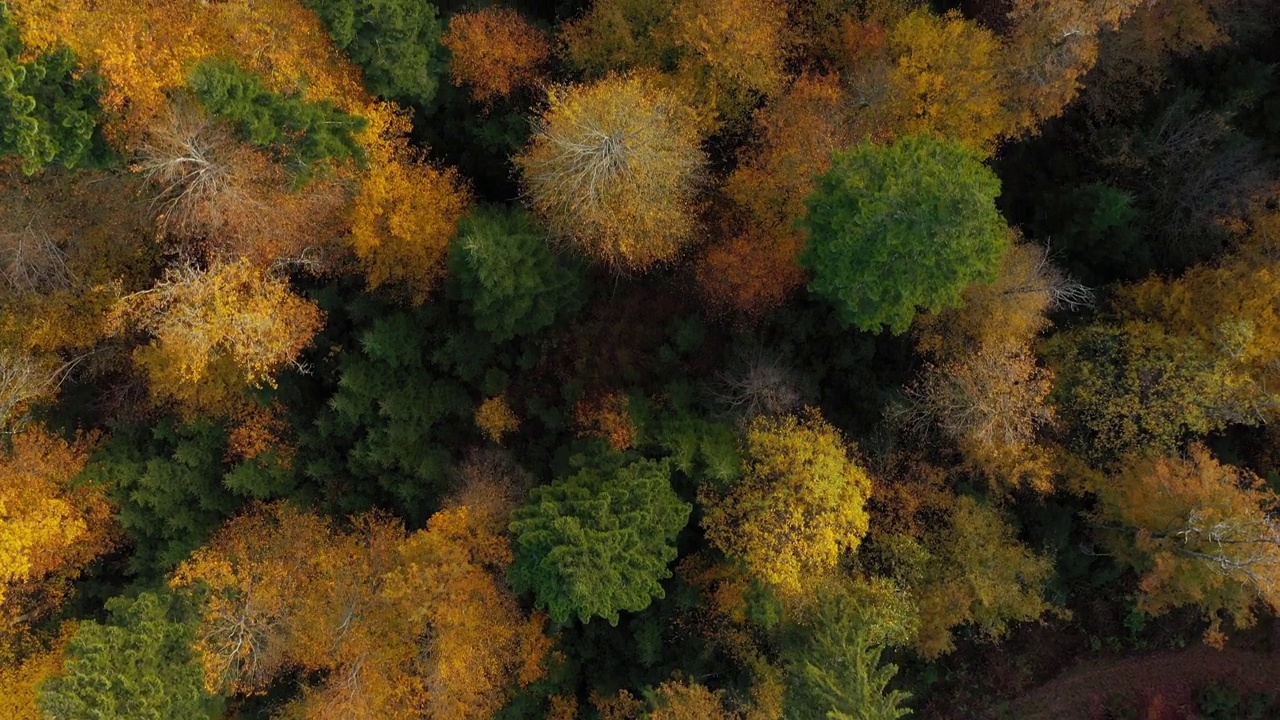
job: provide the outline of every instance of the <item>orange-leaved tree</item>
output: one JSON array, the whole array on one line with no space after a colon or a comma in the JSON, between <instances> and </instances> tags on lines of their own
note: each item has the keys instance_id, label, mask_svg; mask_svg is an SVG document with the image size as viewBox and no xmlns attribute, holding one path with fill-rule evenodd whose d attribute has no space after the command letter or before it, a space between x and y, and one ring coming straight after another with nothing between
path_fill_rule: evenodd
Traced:
<instances>
[{"instance_id":1,"label":"orange-leaved tree","mask_svg":"<svg viewBox=\"0 0 1280 720\"><path fill-rule=\"evenodd\" d=\"M450 18L448 31L440 41L450 52L450 72L454 85L469 85L473 99L483 102L506 96L516 89L536 84L550 55L551 46L546 34L516 11L509 8L489 7L474 11L459 13Z\"/></svg>"},{"instance_id":2,"label":"orange-leaved tree","mask_svg":"<svg viewBox=\"0 0 1280 720\"><path fill-rule=\"evenodd\" d=\"M611 75L590 85L552 88L529 147L514 160L522 172L526 200L555 237L575 245L588 256L617 270L640 270L673 258L693 240L698 206L697 193L706 160L700 145L699 129L693 111L653 72L635 72L625 75Z\"/></svg>"},{"instance_id":3,"label":"orange-leaved tree","mask_svg":"<svg viewBox=\"0 0 1280 720\"><path fill-rule=\"evenodd\" d=\"M836 75L805 75L796 80L779 98L756 113L758 136L727 180L724 192L735 205L735 225L726 229L729 239L712 246L698 259L697 276L700 287L714 306L756 315L777 305L806 279L796 259L805 242L803 232L794 223L805 214L804 201L812 191L815 177L829 170L832 152L852 142L845 98Z\"/></svg>"},{"instance_id":4,"label":"orange-leaved tree","mask_svg":"<svg viewBox=\"0 0 1280 720\"><path fill-rule=\"evenodd\" d=\"M22 617L29 621L57 606L69 590L69 582L93 559L111 549L114 537L111 506L101 488L75 486L71 480L85 467L91 442L83 438L70 443L37 425L13 436L11 450L0 457L0 528L0 639L17 630Z\"/></svg>"},{"instance_id":5,"label":"orange-leaved tree","mask_svg":"<svg viewBox=\"0 0 1280 720\"><path fill-rule=\"evenodd\" d=\"M1141 573L1139 608L1156 616L1185 605L1198 606L1210 622L1205 637L1207 642L1220 645L1225 639L1220 627L1227 618L1237 627L1250 627L1256 620L1258 607L1280 609L1280 523L1275 519L1280 497L1259 478L1242 469L1219 463L1205 447L1193 444L1185 457L1132 458L1115 477L1098 480L1093 488L1100 502L1094 515L1114 552Z\"/></svg>"}]
</instances>

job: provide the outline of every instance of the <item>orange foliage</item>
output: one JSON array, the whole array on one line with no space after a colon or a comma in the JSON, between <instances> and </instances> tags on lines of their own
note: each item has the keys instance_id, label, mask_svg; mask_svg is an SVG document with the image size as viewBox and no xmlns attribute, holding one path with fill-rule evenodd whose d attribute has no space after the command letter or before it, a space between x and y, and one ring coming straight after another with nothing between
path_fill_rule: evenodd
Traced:
<instances>
[{"instance_id":1,"label":"orange foliage","mask_svg":"<svg viewBox=\"0 0 1280 720\"><path fill-rule=\"evenodd\" d=\"M590 395L579 401L573 410L579 437L594 437L602 439L619 452L627 450L635 443L636 430L630 413L628 396L620 392L607 393Z\"/></svg>"},{"instance_id":2,"label":"orange foliage","mask_svg":"<svg viewBox=\"0 0 1280 720\"><path fill-rule=\"evenodd\" d=\"M775 96L784 84L785 41L788 21L786 4L781 0L683 0L674 5L669 18L671 43L682 52L678 72L708 110L731 119L743 116L759 98Z\"/></svg>"},{"instance_id":3,"label":"orange foliage","mask_svg":"<svg viewBox=\"0 0 1280 720\"><path fill-rule=\"evenodd\" d=\"M270 451L276 452L276 461L286 466L291 465L295 449L287 440L290 430L285 408L278 400L274 400L265 406L250 402L237 406L233 412L227 445L227 460L233 462L252 459Z\"/></svg>"},{"instance_id":4,"label":"orange foliage","mask_svg":"<svg viewBox=\"0 0 1280 720\"><path fill-rule=\"evenodd\" d=\"M356 198L352 214L351 242L363 268L370 288L391 285L418 303L424 302L443 274L448 245L456 232L458 223L467 210L469 198L456 172L451 169L441 169L417 160L405 148L387 147L391 155L386 162L372 166Z\"/></svg>"},{"instance_id":5,"label":"orange foliage","mask_svg":"<svg viewBox=\"0 0 1280 720\"><path fill-rule=\"evenodd\" d=\"M501 444L503 437L508 433L513 432L519 428L520 422L519 418L510 407L503 393L486 399L477 408L475 412L475 424L487 438L496 443Z\"/></svg>"},{"instance_id":6,"label":"orange foliage","mask_svg":"<svg viewBox=\"0 0 1280 720\"><path fill-rule=\"evenodd\" d=\"M742 230L730 234L729 239L708 249L698 261L697 274L700 287L713 305L756 315L778 304L806 279L796 259L804 244L804 236L793 224L805 214L804 202L813 188L814 178L829 169L831 153L852 140L838 78L833 75L803 75L777 101L755 114L760 136L726 182L725 194L745 212Z\"/></svg>"},{"instance_id":7,"label":"orange foliage","mask_svg":"<svg viewBox=\"0 0 1280 720\"><path fill-rule=\"evenodd\" d=\"M451 51L450 70L454 85L471 85L473 98L483 102L508 95L518 87L535 85L541 77L541 69L550 56L550 43L544 32L530 23L516 11L508 8L491 7L457 14L450 19L448 31L440 42Z\"/></svg>"},{"instance_id":8,"label":"orange foliage","mask_svg":"<svg viewBox=\"0 0 1280 720\"><path fill-rule=\"evenodd\" d=\"M69 589L69 584L91 560L112 548L113 534L112 509L101 488L71 485L71 479L82 470L87 461L91 440L80 439L71 444L37 426L13 436L12 450L0 459L0 532L0 637L13 629L10 625L26 614L28 621L59 604Z\"/></svg>"}]
</instances>

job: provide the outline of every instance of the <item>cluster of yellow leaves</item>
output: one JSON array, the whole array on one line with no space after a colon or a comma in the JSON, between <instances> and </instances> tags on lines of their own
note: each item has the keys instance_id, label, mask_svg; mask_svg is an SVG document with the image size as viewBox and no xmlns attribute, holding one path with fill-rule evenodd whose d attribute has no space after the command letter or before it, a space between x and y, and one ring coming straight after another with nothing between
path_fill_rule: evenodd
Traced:
<instances>
[{"instance_id":1,"label":"cluster of yellow leaves","mask_svg":"<svg viewBox=\"0 0 1280 720\"><path fill-rule=\"evenodd\" d=\"M245 384L260 386L273 384L273 374L294 360L322 326L323 316L317 306L293 294L285 281L273 278L243 259L202 271L189 268L170 270L165 280L149 290L124 297L113 311L114 324L144 330L154 336L153 347L164 360L145 354L138 359L151 370L167 367L162 373L153 372L152 379L162 384L154 389L161 395L171 394L163 382L200 383L216 360L223 357L233 362Z\"/></svg>"},{"instance_id":2,"label":"cluster of yellow leaves","mask_svg":"<svg viewBox=\"0 0 1280 720\"><path fill-rule=\"evenodd\" d=\"M1131 529L1114 539L1115 551L1141 571L1139 607L1154 616L1191 603L1200 607L1210 623L1205 635L1208 642L1219 645L1225 640L1220 627L1228 617L1236 627L1249 627L1256 621L1255 608L1260 600L1273 610L1280 609L1280 526L1274 514L1280 506L1280 497L1259 478L1244 470L1219 463L1204 446L1193 445L1185 458L1139 458L1130 461L1117 477L1097 480L1093 489L1100 499L1099 520Z\"/></svg>"},{"instance_id":3,"label":"cluster of yellow leaves","mask_svg":"<svg viewBox=\"0 0 1280 720\"><path fill-rule=\"evenodd\" d=\"M0 704L0 720L33 720L46 717L39 709L37 703L37 689L44 680L59 675L63 670L65 642L75 633L75 623L65 623L60 629L59 635L49 646L27 654L19 660L8 656L8 649L0 647Z\"/></svg>"},{"instance_id":4,"label":"cluster of yellow leaves","mask_svg":"<svg viewBox=\"0 0 1280 720\"><path fill-rule=\"evenodd\" d=\"M13 436L12 450L0 458L0 544L0 639L15 629L12 625L22 615L38 615L56 605L66 590L66 582L74 578L87 563L111 548L113 537L112 509L100 488L71 486L71 479L81 471L87 461L90 442L82 439L72 444L37 426Z\"/></svg>"},{"instance_id":5,"label":"cluster of yellow leaves","mask_svg":"<svg viewBox=\"0 0 1280 720\"><path fill-rule=\"evenodd\" d=\"M677 70L678 83L692 90L707 113L732 119L741 117L762 97L772 97L782 89L785 81L785 40L787 36L788 20L786 3L779 0L682 0L675 4L669 17L671 44L682 53Z\"/></svg>"},{"instance_id":6,"label":"cluster of yellow leaves","mask_svg":"<svg viewBox=\"0 0 1280 720\"><path fill-rule=\"evenodd\" d=\"M510 407L504 393L486 399L477 408L475 412L475 424L487 438L500 445L505 435L518 429L521 420Z\"/></svg>"},{"instance_id":7,"label":"cluster of yellow leaves","mask_svg":"<svg viewBox=\"0 0 1280 720\"><path fill-rule=\"evenodd\" d=\"M739 559L753 576L787 594L800 594L807 584L835 567L842 553L856 549L867 530L868 518L863 506L872 488L868 474L852 460L841 434L813 410L807 410L803 417L757 418L748 429L743 477L722 493L706 483L700 488L699 499L705 509L703 524L708 540L727 554Z\"/></svg>"},{"instance_id":8,"label":"cluster of yellow leaves","mask_svg":"<svg viewBox=\"0 0 1280 720\"><path fill-rule=\"evenodd\" d=\"M1006 132L1000 83L1000 43L994 34L953 11L943 18L921 9L893 26L888 36L888 52L897 59L889 77L888 103L892 106L889 122L895 133L901 135L929 134L959 142L981 152L993 151L995 138Z\"/></svg>"},{"instance_id":9,"label":"cluster of yellow leaves","mask_svg":"<svg viewBox=\"0 0 1280 720\"><path fill-rule=\"evenodd\" d=\"M544 32L530 23L516 11L509 8L490 7L475 11L459 13L450 18L448 31L440 41L451 52L450 71L454 85L471 85L473 99L484 102L508 95L518 87L535 85L541 77L542 67L550 57L551 45Z\"/></svg>"},{"instance_id":10,"label":"cluster of yellow leaves","mask_svg":"<svg viewBox=\"0 0 1280 720\"><path fill-rule=\"evenodd\" d=\"M672 680L660 684L655 691L655 709L648 716L649 720L730 720L741 716L737 713L730 713L724 707L722 700L722 692L713 692L704 686L693 682Z\"/></svg>"},{"instance_id":11,"label":"cluster of yellow leaves","mask_svg":"<svg viewBox=\"0 0 1280 720\"><path fill-rule=\"evenodd\" d=\"M373 165L363 183L352 210L351 239L354 250L362 265L370 289L390 284L419 303L424 302L443 274L448 245L469 205L469 198L454 170L438 168L417 160L406 154L396 153L390 161Z\"/></svg>"},{"instance_id":12,"label":"cluster of yellow leaves","mask_svg":"<svg viewBox=\"0 0 1280 720\"><path fill-rule=\"evenodd\" d=\"M590 85L552 88L529 147L514 160L523 173L523 189L531 207L544 221L554 237L572 242L590 257L618 270L640 270L674 258L693 238L698 207L696 193L705 162L695 116L681 99L652 72L636 72L626 75L611 75Z\"/></svg>"},{"instance_id":13,"label":"cluster of yellow leaves","mask_svg":"<svg viewBox=\"0 0 1280 720\"><path fill-rule=\"evenodd\" d=\"M324 683L308 687L292 711L309 718L422 716L441 719L491 717L506 701L510 684L526 685L541 677L550 642L543 633L544 616L526 617L500 579L512 557L504 532L509 502L451 506L433 516L425 529L407 536L400 522L377 513L353 517L350 530L341 530L326 519L279 504L259 507L234 520L176 570L171 582L176 588L201 584L210 590L204 602L202 629L196 645L210 691L249 693L261 691L287 666L328 674Z\"/></svg>"},{"instance_id":14,"label":"cluster of yellow leaves","mask_svg":"<svg viewBox=\"0 0 1280 720\"><path fill-rule=\"evenodd\" d=\"M621 392L606 393L589 395L578 402L574 409L574 417L579 437L594 437L604 440L614 449L620 452L627 450L635 443L636 430L629 408L630 402L628 396Z\"/></svg>"}]
</instances>

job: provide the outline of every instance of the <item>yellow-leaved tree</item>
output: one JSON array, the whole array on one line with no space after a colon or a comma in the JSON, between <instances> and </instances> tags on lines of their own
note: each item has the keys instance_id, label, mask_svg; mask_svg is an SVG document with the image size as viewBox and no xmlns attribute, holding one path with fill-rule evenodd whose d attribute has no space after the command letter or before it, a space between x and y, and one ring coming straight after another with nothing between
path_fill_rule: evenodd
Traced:
<instances>
[{"instance_id":1,"label":"yellow-leaved tree","mask_svg":"<svg viewBox=\"0 0 1280 720\"><path fill-rule=\"evenodd\" d=\"M788 594L799 594L809 581L833 569L842 553L856 549L869 526L864 504L872 488L868 473L853 460L840 433L811 408L800 417L758 418L748 428L742 478L723 490L704 484L698 496L705 509L703 524L708 539L725 553L740 560L752 575Z\"/></svg>"},{"instance_id":2,"label":"yellow-leaved tree","mask_svg":"<svg viewBox=\"0 0 1280 720\"><path fill-rule=\"evenodd\" d=\"M323 315L316 306L292 293L286 280L277 279L243 259L204 270L186 267L169 270L164 280L152 288L122 298L112 312L116 327L138 329L153 336L152 344L139 349L135 359L149 372L154 396L183 399L191 396L191 388L210 377L226 382L229 370L240 385L263 386L272 384L274 374L293 362L323 324Z\"/></svg>"},{"instance_id":3,"label":"yellow-leaved tree","mask_svg":"<svg viewBox=\"0 0 1280 720\"><path fill-rule=\"evenodd\" d=\"M618 270L640 270L673 258L693 240L698 208L697 192L706 162L696 117L686 104L656 73L639 71L624 75L611 75L590 85L559 87L549 90L548 105L537 122L531 144L515 160L523 175L523 190L529 204L556 238L567 241L595 260Z\"/></svg>"},{"instance_id":4,"label":"yellow-leaved tree","mask_svg":"<svg viewBox=\"0 0 1280 720\"><path fill-rule=\"evenodd\" d=\"M37 618L58 605L69 590L69 584L90 561L112 548L113 534L112 509L101 488L72 486L71 479L81 471L87 461L90 443L83 439L70 443L36 425L13 436L12 449L0 457L0 540L0 646L10 633L22 630L17 624Z\"/></svg>"}]
</instances>

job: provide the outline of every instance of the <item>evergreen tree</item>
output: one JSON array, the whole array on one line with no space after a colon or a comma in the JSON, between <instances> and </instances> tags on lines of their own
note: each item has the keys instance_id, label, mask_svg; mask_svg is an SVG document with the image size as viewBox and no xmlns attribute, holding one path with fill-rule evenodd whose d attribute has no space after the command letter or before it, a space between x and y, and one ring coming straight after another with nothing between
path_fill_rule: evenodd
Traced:
<instances>
[{"instance_id":1,"label":"evergreen tree","mask_svg":"<svg viewBox=\"0 0 1280 720\"><path fill-rule=\"evenodd\" d=\"M680 501L670 486L670 470L666 462L643 460L614 469L585 468L568 478L534 489L527 504L512 513L514 561L508 577L517 592L533 591L538 605L546 609L554 620L563 624L575 616L585 623L597 615L616 625L621 611L640 611L665 593L659 581L671 575L666 566L676 557L675 537L686 524L692 507Z\"/></svg>"},{"instance_id":2,"label":"evergreen tree","mask_svg":"<svg viewBox=\"0 0 1280 720\"><path fill-rule=\"evenodd\" d=\"M461 222L458 237L451 246L449 265L454 278L453 293L465 301L464 307L473 316L476 328L487 333L493 343L501 343L520 335L530 335L548 327L559 318L571 314L581 306L585 289L580 267L563 259L549 247L547 239L522 210L480 210Z\"/></svg>"},{"instance_id":3,"label":"evergreen tree","mask_svg":"<svg viewBox=\"0 0 1280 720\"><path fill-rule=\"evenodd\" d=\"M158 720L215 718L221 715L222 700L205 692L202 669L191 651L198 619L184 598L146 591L135 599L117 597L106 602L111 618L105 625L90 620L81 625L66 647L67 662L62 673L47 680L39 689L38 704L47 717L62 720Z\"/></svg>"},{"instance_id":4,"label":"evergreen tree","mask_svg":"<svg viewBox=\"0 0 1280 720\"><path fill-rule=\"evenodd\" d=\"M97 100L99 81L94 72L82 72L77 66L75 57L66 47L43 53L30 61L23 61L24 48L17 27L10 21L8 7L0 2L0 155L16 154L22 158L24 172L31 174L48 164L57 163L69 168L84 164L89 159L99 115Z\"/></svg>"},{"instance_id":5,"label":"evergreen tree","mask_svg":"<svg viewBox=\"0 0 1280 720\"><path fill-rule=\"evenodd\" d=\"M899 335L908 328L918 308L933 311L960 304L962 291L969 283L993 281L1009 241L1007 228L994 203L1001 183L974 152L956 144L923 136L909 137L889 146L863 145L834 156L832 169L818 179L817 188L807 200L809 240L800 262L814 273L809 289L836 304L844 321L865 330L877 331L884 327Z\"/></svg>"},{"instance_id":6,"label":"evergreen tree","mask_svg":"<svg viewBox=\"0 0 1280 720\"><path fill-rule=\"evenodd\" d=\"M394 101L413 104L425 110L430 108L446 63L440 47L443 25L434 6L422 0L302 0L304 4L319 16L336 45L364 70L364 84L371 92Z\"/></svg>"},{"instance_id":7,"label":"evergreen tree","mask_svg":"<svg viewBox=\"0 0 1280 720\"><path fill-rule=\"evenodd\" d=\"M311 102L298 95L283 95L270 91L259 78L231 61L206 60L195 67L189 77L190 86L203 107L215 116L226 118L254 145L276 150L305 177L326 161L338 163L349 160L363 161L364 153L355 136L367 125L364 119L339 110L329 101Z\"/></svg>"}]
</instances>

